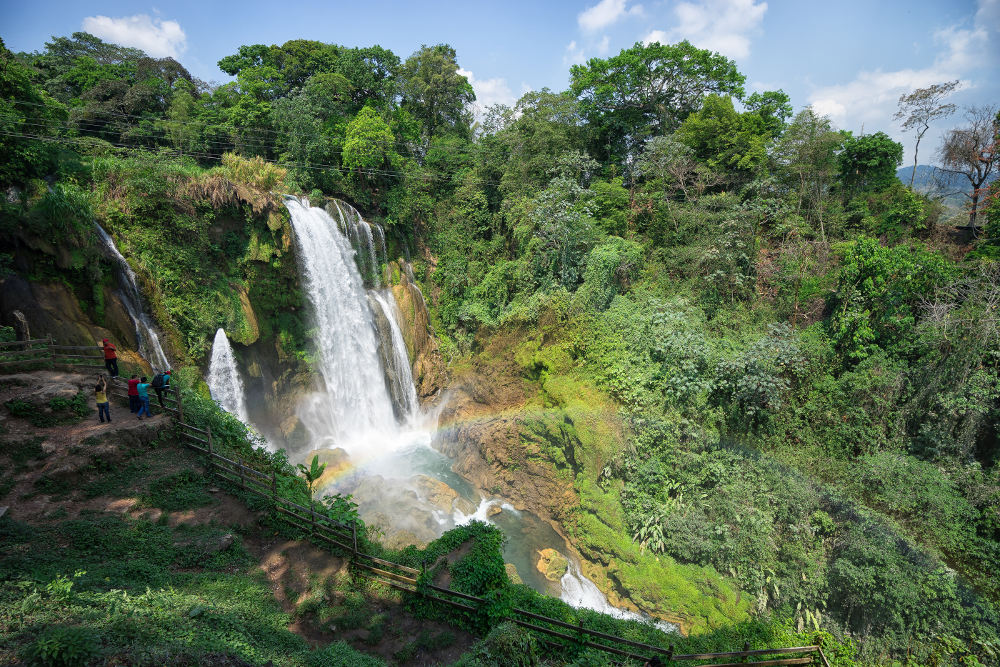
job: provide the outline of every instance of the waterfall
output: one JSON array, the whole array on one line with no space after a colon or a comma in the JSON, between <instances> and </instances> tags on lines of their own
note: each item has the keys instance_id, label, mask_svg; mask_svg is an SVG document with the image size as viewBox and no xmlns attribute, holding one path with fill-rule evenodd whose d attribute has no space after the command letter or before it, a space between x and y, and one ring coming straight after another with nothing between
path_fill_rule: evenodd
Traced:
<instances>
[{"instance_id":1,"label":"waterfall","mask_svg":"<svg viewBox=\"0 0 1000 667\"><path fill-rule=\"evenodd\" d=\"M286 198L286 205L290 214L306 289L314 320L314 339L318 355L319 370L325 385L325 391L316 393L300 407L299 416L314 438L313 449L342 447L350 454L369 456L391 450L398 434L398 427L386 378L379 356L379 343L372 310L360 271L355 262L355 251L343 230L348 232L358 224L338 206L332 210L341 214L340 224L324 209L309 206L308 201Z\"/></svg>"},{"instance_id":2,"label":"waterfall","mask_svg":"<svg viewBox=\"0 0 1000 667\"><path fill-rule=\"evenodd\" d=\"M390 385L390 391L399 416L405 419L415 415L419 406L409 360L399 324L401 317L398 307L391 293L373 290L370 295L374 305L381 313L388 326L389 334L382 346L382 359Z\"/></svg>"},{"instance_id":3,"label":"waterfall","mask_svg":"<svg viewBox=\"0 0 1000 667\"><path fill-rule=\"evenodd\" d=\"M143 308L143 301L136 276L127 261L118 250L112 238L98 223L94 224L104 247L106 256L117 265L119 293L123 304L134 326L140 355L158 369L167 370L170 365L162 348L152 319Z\"/></svg>"},{"instance_id":4,"label":"waterfall","mask_svg":"<svg viewBox=\"0 0 1000 667\"><path fill-rule=\"evenodd\" d=\"M355 258L360 274L367 287L380 288L382 284L381 265L386 264L387 256L384 231L379 224L366 222L358 211L346 203L335 200L325 208L327 213L337 221L338 228L349 240L356 253ZM376 235L379 241L376 245Z\"/></svg>"},{"instance_id":5,"label":"waterfall","mask_svg":"<svg viewBox=\"0 0 1000 667\"><path fill-rule=\"evenodd\" d=\"M224 329L218 328L214 339L207 383L212 397L228 412L236 416L245 423L249 424L243 384L238 371L233 351Z\"/></svg>"}]
</instances>

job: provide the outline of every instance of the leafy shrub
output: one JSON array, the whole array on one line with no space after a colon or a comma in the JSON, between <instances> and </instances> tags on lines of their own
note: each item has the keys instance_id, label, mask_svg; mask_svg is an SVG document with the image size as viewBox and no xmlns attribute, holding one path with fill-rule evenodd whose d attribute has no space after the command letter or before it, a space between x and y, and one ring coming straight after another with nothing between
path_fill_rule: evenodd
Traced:
<instances>
[{"instance_id":1,"label":"leafy shrub","mask_svg":"<svg viewBox=\"0 0 1000 667\"><path fill-rule=\"evenodd\" d=\"M683 300L665 301L649 297L628 295L615 297L609 309L600 316L588 332L586 358L594 363L599 382L627 406L633 408L657 408L667 405L684 405L691 402L708 388L710 379L708 371L708 344L703 331L703 319L699 310L689 307Z\"/></svg>"},{"instance_id":2,"label":"leafy shrub","mask_svg":"<svg viewBox=\"0 0 1000 667\"><path fill-rule=\"evenodd\" d=\"M917 319L917 302L923 296L931 294L935 288L946 283L956 270L941 255L918 245L911 248L906 246L886 247L873 238L861 237L848 250L841 271L830 324L831 338L849 365L862 360L881 348L898 353L905 352Z\"/></svg>"},{"instance_id":3,"label":"leafy shrub","mask_svg":"<svg viewBox=\"0 0 1000 667\"><path fill-rule=\"evenodd\" d=\"M612 237L592 250L587 257L583 283L577 291L577 299L580 304L590 310L599 311L605 310L610 304L615 295L624 293L629 289L642 264L642 248L636 243L617 237Z\"/></svg>"},{"instance_id":4,"label":"leafy shrub","mask_svg":"<svg viewBox=\"0 0 1000 667\"><path fill-rule=\"evenodd\" d=\"M790 388L792 380L803 371L805 359L790 328L784 325L772 325L767 336L761 338L736 358L720 362L715 369L716 378L711 396L712 403L724 407L731 427L753 430L766 423L781 406L784 394Z\"/></svg>"},{"instance_id":5,"label":"leafy shrub","mask_svg":"<svg viewBox=\"0 0 1000 667\"><path fill-rule=\"evenodd\" d=\"M26 651L24 658L29 664L47 667L75 667L84 665L98 655L99 647L96 635L90 630L77 626L53 625L44 629Z\"/></svg>"},{"instance_id":6,"label":"leafy shrub","mask_svg":"<svg viewBox=\"0 0 1000 667\"><path fill-rule=\"evenodd\" d=\"M537 642L533 636L513 623L507 622L497 626L456 663L456 667L531 667L539 664Z\"/></svg>"}]
</instances>

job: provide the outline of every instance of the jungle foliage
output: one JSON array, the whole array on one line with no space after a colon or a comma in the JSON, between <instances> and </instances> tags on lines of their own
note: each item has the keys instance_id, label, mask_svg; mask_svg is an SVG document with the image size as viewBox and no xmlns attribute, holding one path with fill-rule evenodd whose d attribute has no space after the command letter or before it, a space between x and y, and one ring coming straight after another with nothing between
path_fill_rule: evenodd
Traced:
<instances>
[{"instance_id":1,"label":"jungle foliage","mask_svg":"<svg viewBox=\"0 0 1000 667\"><path fill-rule=\"evenodd\" d=\"M467 109L474 96L449 45L425 46L405 60L379 46L358 49L306 40L243 46L218 64L237 80L214 88L193 78L181 65L75 33L29 55L0 51L0 125L13 138L1 147L0 185L16 187L3 203L3 237L37 249L39 238L56 238L73 252L36 268L85 287L110 276L84 237L93 216L108 226L139 273L157 319L192 360L203 359L212 331L223 325L244 343L256 338L237 297L241 289L269 315L256 324L256 336L278 341L292 363L308 361L287 220L270 191L312 192L345 198L385 225L394 249L427 249L413 261L443 350L454 362L480 358L492 339L510 335L524 382L548 409L581 410L580 394L611 402L625 426L621 440L580 437L584 451L572 480L582 504L565 525L588 555L624 559L614 576L653 609L664 600L665 581L685 583L717 605L687 604L698 636L768 619L789 631L820 630L857 645L860 663L985 665L1000 659L1000 465L1000 267L1000 211L995 183L979 204L987 222L978 239L956 238L954 213L895 179L903 148L882 132L854 136L807 107L796 114L782 90L745 95L744 78L731 60L687 43L639 45L571 68L569 91L529 91L512 107L494 106L475 119ZM502 579L489 549L467 567ZM508 628L491 637L496 646L516 647L523 640ZM991 117L985 137L996 144L1000 118Z\"/></svg>"}]
</instances>

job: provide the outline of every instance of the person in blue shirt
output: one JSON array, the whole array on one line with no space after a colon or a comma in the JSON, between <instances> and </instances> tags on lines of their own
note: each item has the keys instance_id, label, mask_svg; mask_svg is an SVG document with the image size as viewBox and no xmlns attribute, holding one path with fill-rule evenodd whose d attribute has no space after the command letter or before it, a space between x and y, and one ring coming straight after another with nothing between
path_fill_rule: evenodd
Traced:
<instances>
[{"instance_id":1,"label":"person in blue shirt","mask_svg":"<svg viewBox=\"0 0 1000 667\"><path fill-rule=\"evenodd\" d=\"M147 381L146 376L142 376L137 387L140 402L140 406L137 419L141 420L144 412L147 417L151 417L149 396L148 391L151 385Z\"/></svg>"}]
</instances>

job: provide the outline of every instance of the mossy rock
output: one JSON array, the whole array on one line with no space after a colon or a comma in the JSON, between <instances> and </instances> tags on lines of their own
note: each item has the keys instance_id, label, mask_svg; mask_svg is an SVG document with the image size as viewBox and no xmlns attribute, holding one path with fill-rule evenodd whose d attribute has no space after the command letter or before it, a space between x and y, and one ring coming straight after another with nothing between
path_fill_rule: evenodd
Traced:
<instances>
[{"instance_id":1,"label":"mossy rock","mask_svg":"<svg viewBox=\"0 0 1000 667\"><path fill-rule=\"evenodd\" d=\"M551 548L547 548L538 551L539 557L536 567L549 581L558 582L565 575L568 570L568 559L556 550Z\"/></svg>"}]
</instances>

